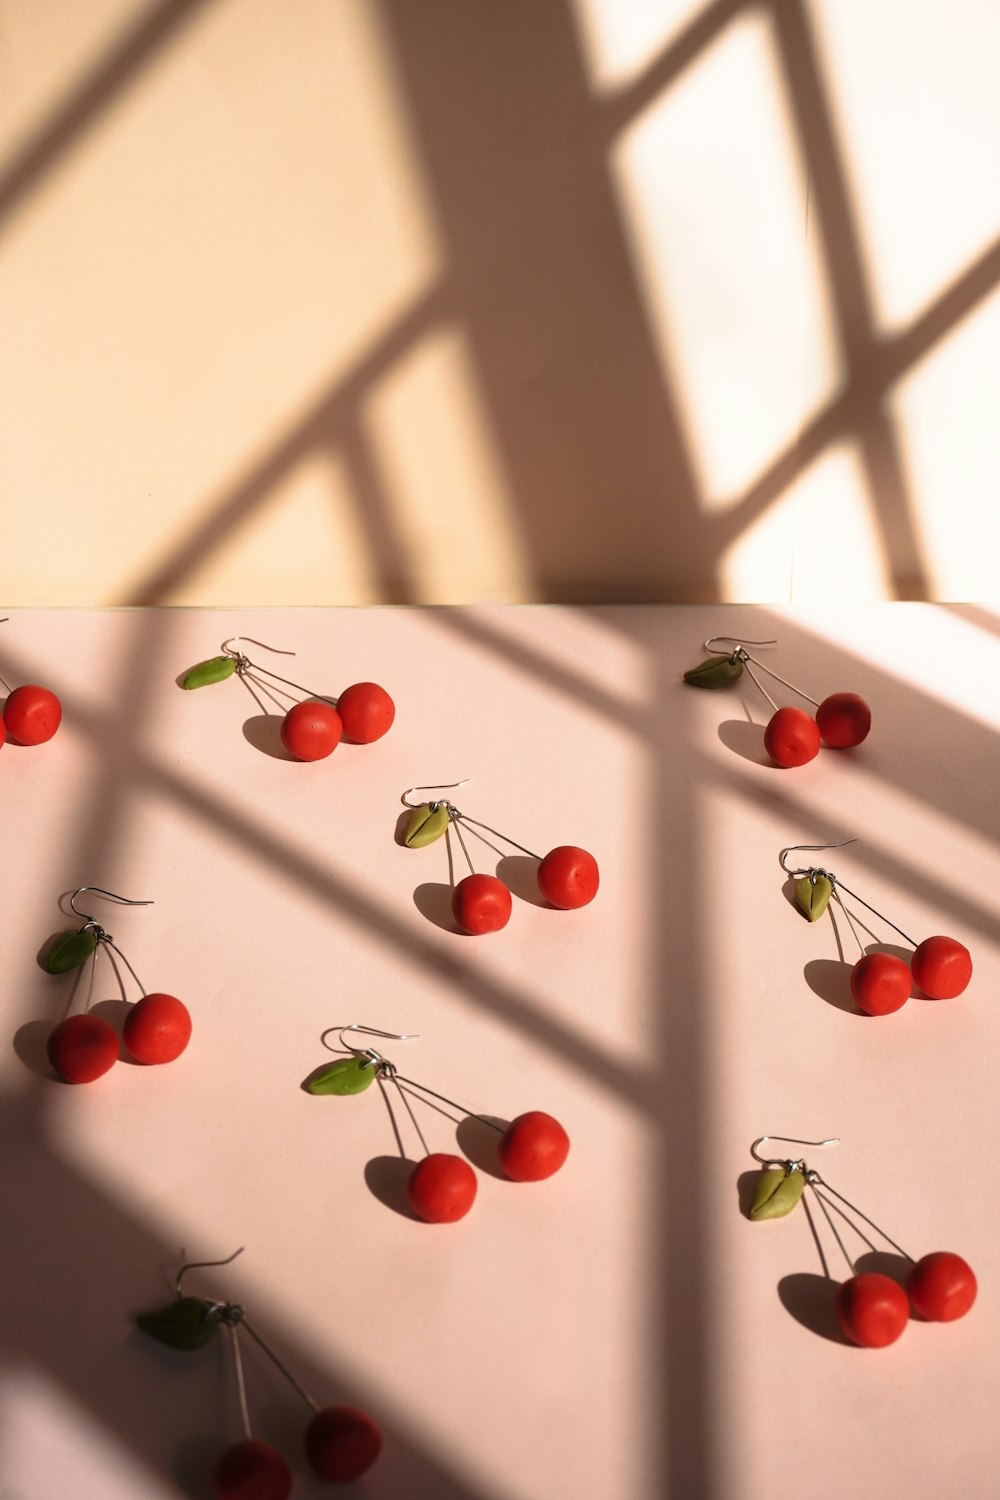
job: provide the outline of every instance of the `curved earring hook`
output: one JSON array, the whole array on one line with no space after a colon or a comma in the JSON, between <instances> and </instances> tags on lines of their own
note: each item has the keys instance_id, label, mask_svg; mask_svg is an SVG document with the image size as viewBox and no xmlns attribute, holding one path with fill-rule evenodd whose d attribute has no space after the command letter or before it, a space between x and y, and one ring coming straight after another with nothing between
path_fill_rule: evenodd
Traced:
<instances>
[{"instance_id":1,"label":"curved earring hook","mask_svg":"<svg viewBox=\"0 0 1000 1500\"><path fill-rule=\"evenodd\" d=\"M442 784L433 784L425 786L415 786L408 789L402 795L401 800L404 805L410 808L416 807L422 804L415 804L407 800L411 792L417 792L427 790L442 790L453 789L468 783L474 778L465 778L454 783Z\"/></svg>"},{"instance_id":2,"label":"curved earring hook","mask_svg":"<svg viewBox=\"0 0 1000 1500\"><path fill-rule=\"evenodd\" d=\"M226 655L238 655L243 654L233 649L232 643L244 641L261 647L275 654L295 655L295 652L272 647L257 639L237 635L223 642L221 649Z\"/></svg>"},{"instance_id":3,"label":"curved earring hook","mask_svg":"<svg viewBox=\"0 0 1000 1500\"><path fill-rule=\"evenodd\" d=\"M150 900L138 900L126 898L102 888L86 885L76 889L70 898L70 905L75 914L98 925L96 915L82 912L76 905L76 897L89 890L119 904L128 905L147 905L156 904Z\"/></svg>"},{"instance_id":4,"label":"curved earring hook","mask_svg":"<svg viewBox=\"0 0 1000 1500\"><path fill-rule=\"evenodd\" d=\"M175 1278L175 1289L178 1297L182 1296L182 1284L183 1278L188 1272L196 1269L222 1266L230 1263L243 1253L245 1247L240 1247L227 1258L202 1262L188 1262L181 1266Z\"/></svg>"},{"instance_id":5,"label":"curved earring hook","mask_svg":"<svg viewBox=\"0 0 1000 1500\"><path fill-rule=\"evenodd\" d=\"M777 645L777 639L759 640L751 640L744 637L739 638L720 635L709 637L704 643L703 649L710 651L717 651L717 646L713 643L720 642L727 643L739 648L745 645L764 646Z\"/></svg>"},{"instance_id":6,"label":"curved earring hook","mask_svg":"<svg viewBox=\"0 0 1000 1500\"><path fill-rule=\"evenodd\" d=\"M791 853L800 850L808 852L821 852L828 849L837 849L858 841L856 837L838 843L826 845L808 845L788 846L780 852L779 859L783 869L791 876L801 876L810 874L810 869L793 870L787 865L785 857Z\"/></svg>"},{"instance_id":7,"label":"curved earring hook","mask_svg":"<svg viewBox=\"0 0 1000 1500\"><path fill-rule=\"evenodd\" d=\"M792 1144L803 1144L808 1146L823 1147L839 1143L841 1138L832 1138L816 1141L810 1141L773 1135L765 1135L756 1139L750 1147L750 1152L756 1161L766 1167L784 1167L788 1164L786 1158L770 1159L760 1155L757 1149L768 1141L779 1141Z\"/></svg>"}]
</instances>

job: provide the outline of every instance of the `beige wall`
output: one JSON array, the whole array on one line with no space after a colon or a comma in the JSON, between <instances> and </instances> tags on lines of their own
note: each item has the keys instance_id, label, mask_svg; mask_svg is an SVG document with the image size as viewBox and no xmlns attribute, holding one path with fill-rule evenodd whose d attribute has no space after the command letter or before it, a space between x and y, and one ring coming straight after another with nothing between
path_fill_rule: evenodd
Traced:
<instances>
[{"instance_id":1,"label":"beige wall","mask_svg":"<svg viewBox=\"0 0 1000 1500\"><path fill-rule=\"evenodd\" d=\"M700 0L0 0L0 363L2 394L0 597L7 603L329 603L549 599L995 597L1000 518L995 414L1000 320L999 8L994 0Z\"/></svg>"}]
</instances>

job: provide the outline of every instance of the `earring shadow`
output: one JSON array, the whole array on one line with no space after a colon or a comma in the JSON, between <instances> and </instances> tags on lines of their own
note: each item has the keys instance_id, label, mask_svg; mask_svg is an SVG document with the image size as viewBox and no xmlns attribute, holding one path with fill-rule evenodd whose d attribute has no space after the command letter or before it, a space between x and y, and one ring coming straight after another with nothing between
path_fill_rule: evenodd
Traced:
<instances>
[{"instance_id":1,"label":"earring shadow","mask_svg":"<svg viewBox=\"0 0 1000 1500\"><path fill-rule=\"evenodd\" d=\"M461 1151L474 1167L485 1174L505 1182L511 1181L502 1168L498 1155L500 1132L506 1130L510 1122L496 1117L485 1116L468 1116L461 1120L456 1129L456 1140Z\"/></svg>"},{"instance_id":2,"label":"earring shadow","mask_svg":"<svg viewBox=\"0 0 1000 1500\"><path fill-rule=\"evenodd\" d=\"M410 1206L406 1191L409 1179L417 1164L398 1155L374 1157L365 1164L364 1173L366 1184L374 1197L385 1206L401 1216L415 1222L421 1222Z\"/></svg>"},{"instance_id":3,"label":"earring shadow","mask_svg":"<svg viewBox=\"0 0 1000 1500\"><path fill-rule=\"evenodd\" d=\"M794 1273L782 1278L778 1284L778 1296L786 1311L805 1328L823 1338L846 1347L855 1347L842 1331L836 1316L836 1297L838 1286L833 1280L818 1273Z\"/></svg>"},{"instance_id":4,"label":"earring shadow","mask_svg":"<svg viewBox=\"0 0 1000 1500\"><path fill-rule=\"evenodd\" d=\"M54 1029L53 1025L50 1021L36 1020L24 1023L15 1032L12 1043L16 1055L27 1068L38 1076L49 1081L60 1081L48 1058L47 1043Z\"/></svg>"},{"instance_id":5,"label":"earring shadow","mask_svg":"<svg viewBox=\"0 0 1000 1500\"><path fill-rule=\"evenodd\" d=\"M429 882L417 886L413 893L414 904L421 915L443 931L464 936L456 924L452 908L452 889L450 885L438 882Z\"/></svg>"},{"instance_id":6,"label":"earring shadow","mask_svg":"<svg viewBox=\"0 0 1000 1500\"><path fill-rule=\"evenodd\" d=\"M132 1009L132 1005L121 999L100 1001L91 1007L89 1013L108 1022L116 1034L119 1044L119 1061L132 1066L142 1066L128 1052L123 1039L123 1028L125 1020Z\"/></svg>"},{"instance_id":7,"label":"earring shadow","mask_svg":"<svg viewBox=\"0 0 1000 1500\"><path fill-rule=\"evenodd\" d=\"M292 761L296 758L285 749L280 737L281 719L277 714L265 714L252 715L242 726L243 737L254 749L275 759L283 761Z\"/></svg>"},{"instance_id":8,"label":"earring shadow","mask_svg":"<svg viewBox=\"0 0 1000 1500\"><path fill-rule=\"evenodd\" d=\"M870 1019L856 1004L850 989L850 977L853 966L844 961L829 959L816 959L807 962L802 972L811 991L831 1006L856 1017Z\"/></svg>"},{"instance_id":9,"label":"earring shadow","mask_svg":"<svg viewBox=\"0 0 1000 1500\"><path fill-rule=\"evenodd\" d=\"M508 887L514 896L534 906L546 909L553 909L540 892L537 880L538 861L528 856L520 855L508 855L500 858L496 867L496 874Z\"/></svg>"},{"instance_id":10,"label":"earring shadow","mask_svg":"<svg viewBox=\"0 0 1000 1500\"><path fill-rule=\"evenodd\" d=\"M726 748L751 763L770 769L779 769L767 754L764 746L762 729L760 725L742 720L727 720L718 726L718 737Z\"/></svg>"}]
</instances>

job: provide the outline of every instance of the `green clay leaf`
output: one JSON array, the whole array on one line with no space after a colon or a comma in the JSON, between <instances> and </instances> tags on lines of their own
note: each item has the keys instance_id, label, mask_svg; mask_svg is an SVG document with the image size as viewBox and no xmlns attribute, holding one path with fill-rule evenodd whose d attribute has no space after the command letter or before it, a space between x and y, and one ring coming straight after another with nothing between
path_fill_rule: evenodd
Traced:
<instances>
[{"instance_id":1,"label":"green clay leaf","mask_svg":"<svg viewBox=\"0 0 1000 1500\"><path fill-rule=\"evenodd\" d=\"M92 931L69 930L56 938L45 959L45 967L51 974L62 974L85 963L95 953L96 941Z\"/></svg>"},{"instance_id":2,"label":"green clay leaf","mask_svg":"<svg viewBox=\"0 0 1000 1500\"><path fill-rule=\"evenodd\" d=\"M769 1169L763 1172L757 1184L749 1214L751 1220L758 1221L783 1217L792 1212L802 1196L806 1181L801 1170L794 1168L790 1172L779 1169Z\"/></svg>"},{"instance_id":3,"label":"green clay leaf","mask_svg":"<svg viewBox=\"0 0 1000 1500\"><path fill-rule=\"evenodd\" d=\"M417 848L426 846L440 838L448 828L449 818L447 807L443 804L438 804L433 810L430 804L422 804L414 809L408 821L403 843L408 847Z\"/></svg>"},{"instance_id":4,"label":"green clay leaf","mask_svg":"<svg viewBox=\"0 0 1000 1500\"><path fill-rule=\"evenodd\" d=\"M728 656L713 656L694 668L684 672L684 680L692 686L711 689L729 686L743 674L743 662L738 657Z\"/></svg>"},{"instance_id":5,"label":"green clay leaf","mask_svg":"<svg viewBox=\"0 0 1000 1500\"><path fill-rule=\"evenodd\" d=\"M366 1090L374 1081L377 1075L377 1068L369 1063L365 1065L360 1058L350 1058L337 1061L313 1077L306 1085L307 1092L317 1095L354 1095Z\"/></svg>"},{"instance_id":6,"label":"green clay leaf","mask_svg":"<svg viewBox=\"0 0 1000 1500\"><path fill-rule=\"evenodd\" d=\"M833 890L832 882L825 876L820 875L813 879L808 876L803 877L796 882L794 890L795 902L798 907L811 922L817 921L827 909Z\"/></svg>"},{"instance_id":7,"label":"green clay leaf","mask_svg":"<svg viewBox=\"0 0 1000 1500\"><path fill-rule=\"evenodd\" d=\"M219 1323L219 1312L212 1304L196 1298L182 1297L164 1307L137 1315L135 1321L140 1328L155 1339L171 1348L188 1351L198 1349L209 1342L215 1334Z\"/></svg>"},{"instance_id":8,"label":"green clay leaf","mask_svg":"<svg viewBox=\"0 0 1000 1500\"><path fill-rule=\"evenodd\" d=\"M194 689L225 680L232 676L236 668L236 660L233 656L222 655L198 664L187 673L182 680L182 688L189 690Z\"/></svg>"}]
</instances>

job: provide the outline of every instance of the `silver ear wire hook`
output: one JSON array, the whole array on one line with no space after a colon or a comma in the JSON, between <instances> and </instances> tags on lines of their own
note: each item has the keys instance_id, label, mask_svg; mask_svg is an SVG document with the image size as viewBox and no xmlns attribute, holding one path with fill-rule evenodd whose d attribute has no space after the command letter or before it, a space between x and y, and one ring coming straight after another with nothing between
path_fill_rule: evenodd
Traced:
<instances>
[{"instance_id":1,"label":"silver ear wire hook","mask_svg":"<svg viewBox=\"0 0 1000 1500\"><path fill-rule=\"evenodd\" d=\"M261 647L275 654L295 655L295 652L273 647L257 639L237 635L223 642L221 649L224 654L239 658L243 657L243 653L233 648L233 643L244 641Z\"/></svg>"},{"instance_id":2,"label":"silver ear wire hook","mask_svg":"<svg viewBox=\"0 0 1000 1500\"><path fill-rule=\"evenodd\" d=\"M815 874L825 874L828 878L833 879L829 871L822 871L814 867L794 870L790 869L786 861L786 856L799 850L807 852L821 852L828 849L837 849L858 841L856 837L835 844L823 845L807 845L789 846L782 850L779 856L779 860L786 873L794 877L808 876L812 877Z\"/></svg>"},{"instance_id":3,"label":"silver ear wire hook","mask_svg":"<svg viewBox=\"0 0 1000 1500\"><path fill-rule=\"evenodd\" d=\"M245 1247L240 1247L228 1257L221 1259L202 1262L189 1262L182 1265L176 1275L174 1285L178 1298L183 1297L182 1286L183 1277L189 1272L197 1269L223 1266L229 1264L243 1253Z\"/></svg>"},{"instance_id":4,"label":"silver ear wire hook","mask_svg":"<svg viewBox=\"0 0 1000 1500\"><path fill-rule=\"evenodd\" d=\"M102 888L86 885L76 889L70 897L70 905L75 914L83 918L87 923L99 927L96 916L81 911L76 905L76 897L86 892L90 891L123 905L145 905L156 904L151 900L141 900L126 898Z\"/></svg>"},{"instance_id":5,"label":"silver ear wire hook","mask_svg":"<svg viewBox=\"0 0 1000 1500\"><path fill-rule=\"evenodd\" d=\"M796 1165L804 1169L804 1163L798 1162L791 1164L787 1158L775 1159L767 1158L761 1155L757 1148L769 1141L778 1141L791 1144L803 1144L808 1146L823 1147L839 1143L841 1138L832 1138L816 1141L803 1140L798 1138L789 1138L772 1135L765 1135L755 1139L750 1148L750 1152L754 1159L763 1166L788 1169L790 1165Z\"/></svg>"},{"instance_id":6,"label":"silver ear wire hook","mask_svg":"<svg viewBox=\"0 0 1000 1500\"><path fill-rule=\"evenodd\" d=\"M413 786L403 793L401 799L403 805L411 809L422 805L422 803L414 803L407 800L412 792L447 790L452 789L466 784L474 778L465 778L454 783L428 785L424 786ZM450 808L451 804L446 801L442 804Z\"/></svg>"},{"instance_id":7,"label":"silver ear wire hook","mask_svg":"<svg viewBox=\"0 0 1000 1500\"><path fill-rule=\"evenodd\" d=\"M715 652L719 649L714 643L720 642L732 645L735 649L733 655L735 656L742 652L746 644L757 646L768 646L777 644L777 639L761 640L759 641L718 635L711 637L704 642L704 649L711 652Z\"/></svg>"},{"instance_id":8,"label":"silver ear wire hook","mask_svg":"<svg viewBox=\"0 0 1000 1500\"><path fill-rule=\"evenodd\" d=\"M313 692L309 687L292 681L253 661L237 648L242 641L258 646L275 654L296 655L294 651L275 648L257 639L237 635L222 643L222 652L235 661L237 674L254 697L250 682L254 682L263 690L267 691L267 685L260 683L253 673L263 673L266 677L306 694L307 698L328 703L336 707L337 699L331 695ZM281 695L287 698L292 696L286 693Z\"/></svg>"},{"instance_id":9,"label":"silver ear wire hook","mask_svg":"<svg viewBox=\"0 0 1000 1500\"><path fill-rule=\"evenodd\" d=\"M355 1023L343 1026L330 1028L322 1034L321 1041L333 1031L338 1034L342 1048L356 1057L362 1060L362 1066L370 1066L375 1068L379 1074L383 1073L392 1078L395 1074L395 1065L372 1047L354 1047L345 1038L345 1032L353 1032L359 1035L363 1034L398 1041L418 1039L421 1034L408 1034L396 1033Z\"/></svg>"}]
</instances>

